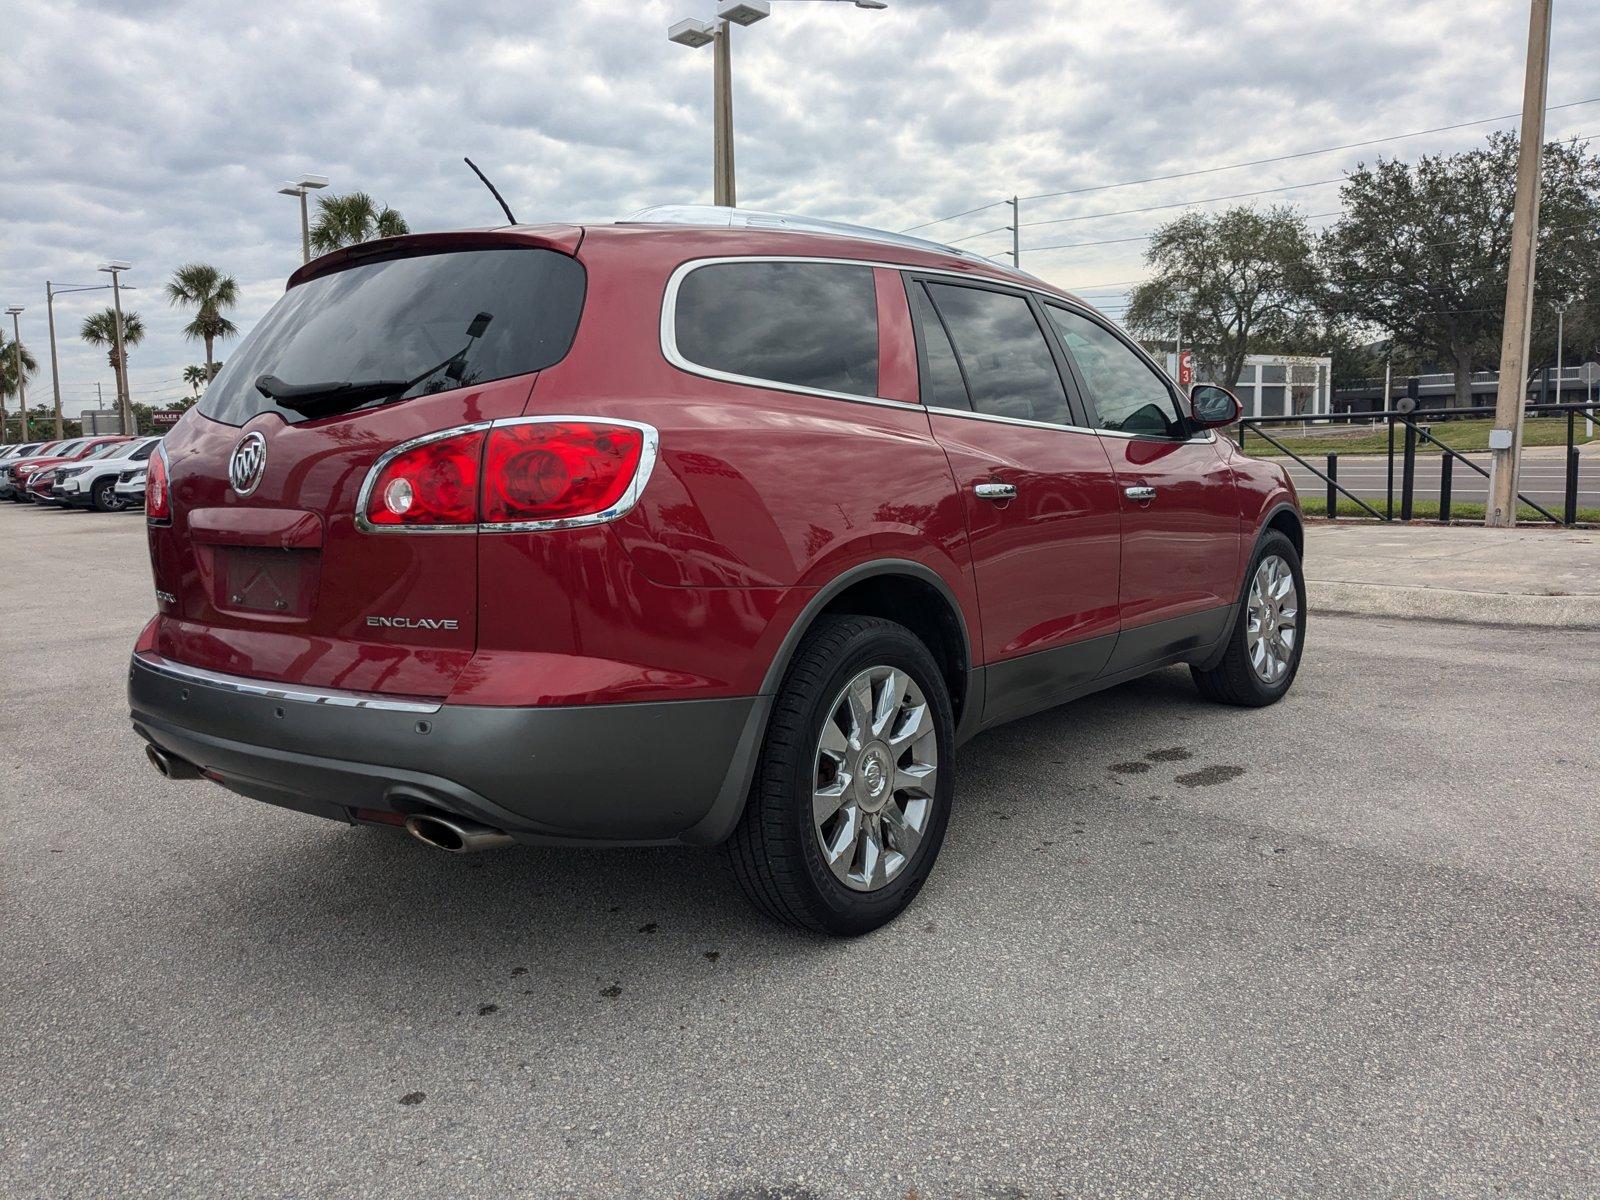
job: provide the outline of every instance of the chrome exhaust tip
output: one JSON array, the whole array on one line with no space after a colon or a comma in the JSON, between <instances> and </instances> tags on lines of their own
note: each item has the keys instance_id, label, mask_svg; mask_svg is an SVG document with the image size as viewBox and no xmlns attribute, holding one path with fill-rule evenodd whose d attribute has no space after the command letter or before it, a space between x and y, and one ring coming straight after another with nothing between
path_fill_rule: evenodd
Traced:
<instances>
[{"instance_id":1,"label":"chrome exhaust tip","mask_svg":"<svg viewBox=\"0 0 1600 1200\"><path fill-rule=\"evenodd\" d=\"M153 745L147 744L145 748L147 759L155 770L164 778L177 781L198 779L201 773L199 769L193 764L159 749Z\"/></svg>"},{"instance_id":2,"label":"chrome exhaust tip","mask_svg":"<svg viewBox=\"0 0 1600 1200\"><path fill-rule=\"evenodd\" d=\"M405 828L412 837L429 846L449 853L460 854L503 848L512 845L514 840L508 833L456 817L430 814L415 814L406 819Z\"/></svg>"}]
</instances>

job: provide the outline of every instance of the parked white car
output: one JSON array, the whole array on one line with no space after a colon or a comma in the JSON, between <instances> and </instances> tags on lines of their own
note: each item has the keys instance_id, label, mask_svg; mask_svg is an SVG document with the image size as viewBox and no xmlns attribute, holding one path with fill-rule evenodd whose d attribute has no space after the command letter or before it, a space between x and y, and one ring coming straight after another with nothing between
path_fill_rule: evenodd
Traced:
<instances>
[{"instance_id":1,"label":"parked white car","mask_svg":"<svg viewBox=\"0 0 1600 1200\"><path fill-rule=\"evenodd\" d=\"M147 466L140 465L123 471L114 488L114 494L125 501L125 507L143 507L145 500L147 473Z\"/></svg>"},{"instance_id":2,"label":"parked white car","mask_svg":"<svg viewBox=\"0 0 1600 1200\"><path fill-rule=\"evenodd\" d=\"M130 506L130 498L117 492L117 484L124 471L143 468L150 455L162 439L158 436L138 439L126 444L126 449L114 457L102 458L64 467L58 471L51 488L52 498L66 505L91 508L101 512L119 511Z\"/></svg>"}]
</instances>

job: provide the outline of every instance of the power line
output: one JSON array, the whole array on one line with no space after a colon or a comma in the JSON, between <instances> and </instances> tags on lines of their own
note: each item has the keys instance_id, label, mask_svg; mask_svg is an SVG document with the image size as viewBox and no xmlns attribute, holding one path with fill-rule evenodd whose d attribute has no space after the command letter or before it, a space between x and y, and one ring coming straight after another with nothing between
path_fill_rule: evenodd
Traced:
<instances>
[{"instance_id":1,"label":"power line","mask_svg":"<svg viewBox=\"0 0 1600 1200\"><path fill-rule=\"evenodd\" d=\"M1409 138L1516 119L1522 115L1518 113L1481 119L1361 141L1254 160L1220 165L1188 171L1022 197L1024 201L1090 193L1124 187L1191 177L1229 170L1293 160L1322 154L1366 147ZM959 213L934 219L899 231L906 233L964 217L1008 202L1003 199ZM1546 107L1546 113L1598 103L1599 97Z\"/></svg>"},{"instance_id":2,"label":"power line","mask_svg":"<svg viewBox=\"0 0 1600 1200\"><path fill-rule=\"evenodd\" d=\"M1055 250L1090 247L1105 245L1118 244L1151 240L1157 235L1153 233L1141 236L1085 242L1028 247L1022 247L1023 253L1035 253ZM1342 210L1335 210L1331 212L1306 215L1304 219L1311 220L1342 215Z\"/></svg>"}]
</instances>

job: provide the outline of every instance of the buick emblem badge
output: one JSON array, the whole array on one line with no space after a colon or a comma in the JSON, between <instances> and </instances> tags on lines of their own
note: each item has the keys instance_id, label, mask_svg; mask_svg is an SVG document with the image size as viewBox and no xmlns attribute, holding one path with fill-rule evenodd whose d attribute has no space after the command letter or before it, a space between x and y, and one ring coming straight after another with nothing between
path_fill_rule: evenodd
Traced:
<instances>
[{"instance_id":1,"label":"buick emblem badge","mask_svg":"<svg viewBox=\"0 0 1600 1200\"><path fill-rule=\"evenodd\" d=\"M241 497L249 496L257 488L264 474L267 451L265 439L259 432L249 432L236 444L229 462L229 480L234 491Z\"/></svg>"}]
</instances>

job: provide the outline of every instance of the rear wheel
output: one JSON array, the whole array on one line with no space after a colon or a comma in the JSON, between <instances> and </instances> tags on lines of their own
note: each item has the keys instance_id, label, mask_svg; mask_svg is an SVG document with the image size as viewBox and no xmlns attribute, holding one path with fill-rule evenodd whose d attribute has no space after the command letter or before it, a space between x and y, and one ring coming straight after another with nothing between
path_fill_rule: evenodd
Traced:
<instances>
[{"instance_id":1,"label":"rear wheel","mask_svg":"<svg viewBox=\"0 0 1600 1200\"><path fill-rule=\"evenodd\" d=\"M1295 679L1303 650L1306 620L1304 580L1298 553L1288 536L1274 530L1263 539L1249 569L1244 597L1227 649L1216 667L1207 670L1192 666L1192 675L1201 694L1217 702L1256 708L1274 703L1285 695Z\"/></svg>"},{"instance_id":2,"label":"rear wheel","mask_svg":"<svg viewBox=\"0 0 1600 1200\"><path fill-rule=\"evenodd\" d=\"M112 512L119 511L127 506L127 499L115 492L116 477L109 477L96 482L91 489L91 505L97 512Z\"/></svg>"},{"instance_id":3,"label":"rear wheel","mask_svg":"<svg viewBox=\"0 0 1600 1200\"><path fill-rule=\"evenodd\" d=\"M832 934L861 934L889 922L913 900L932 868L944 836L953 785L953 714L945 681L926 646L905 627L877 617L843 616L821 618L802 642L777 697L749 802L730 843L735 874L746 893L762 910L787 923Z\"/></svg>"}]
</instances>

